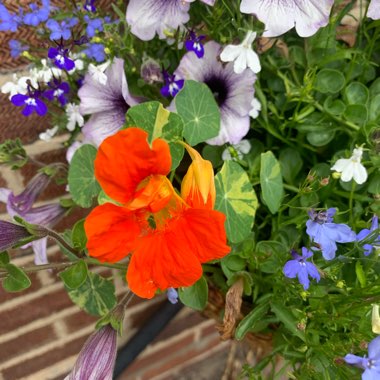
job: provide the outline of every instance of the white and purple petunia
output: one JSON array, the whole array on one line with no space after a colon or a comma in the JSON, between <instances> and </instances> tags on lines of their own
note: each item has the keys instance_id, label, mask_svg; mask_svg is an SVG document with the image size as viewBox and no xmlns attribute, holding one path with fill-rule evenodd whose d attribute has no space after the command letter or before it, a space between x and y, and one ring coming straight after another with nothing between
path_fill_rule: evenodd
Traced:
<instances>
[{"instance_id":1,"label":"white and purple petunia","mask_svg":"<svg viewBox=\"0 0 380 380\"><path fill-rule=\"evenodd\" d=\"M184 25L189 19L189 13L190 3L195 0L130 0L127 7L126 16L127 23L130 25L132 33L142 40L148 41L154 38L157 33L160 39L165 39L169 31L169 33ZM201 0L208 5L214 5L215 0Z\"/></svg>"},{"instance_id":2,"label":"white and purple petunia","mask_svg":"<svg viewBox=\"0 0 380 380\"><path fill-rule=\"evenodd\" d=\"M78 90L78 95L81 101L80 106L80 111L82 115L91 115L90 119L86 122L82 130L85 137L85 142L94 144L97 146L107 137L117 132L123 125L125 121L125 114L130 107L139 103L139 100L130 94L124 68L124 61L116 57L112 64L108 66L104 73L107 77L105 86L97 80L91 74L86 74L83 86Z\"/></svg>"},{"instance_id":3,"label":"white and purple petunia","mask_svg":"<svg viewBox=\"0 0 380 380\"><path fill-rule=\"evenodd\" d=\"M242 0L240 8L242 13L254 14L259 20L265 24L265 31L262 36L269 37L273 37L281 35L295 27L298 34L302 37L308 37L316 33L318 29L327 25L329 21L329 16L334 0Z\"/></svg>"},{"instance_id":4,"label":"white and purple petunia","mask_svg":"<svg viewBox=\"0 0 380 380\"><path fill-rule=\"evenodd\" d=\"M368 344L368 357L360 357L356 355L351 354L347 354L344 358L345 362L358 367L364 369L362 376L362 380L375 380L380 378L380 335L374 339Z\"/></svg>"},{"instance_id":5,"label":"white and purple petunia","mask_svg":"<svg viewBox=\"0 0 380 380\"><path fill-rule=\"evenodd\" d=\"M372 252L376 247L380 247L380 234L378 228L379 228L378 223L378 216L375 215L372 220L371 228L369 229L362 229L357 235L357 241L360 242L365 239L370 235L374 234L373 239L373 241L363 244L364 254L366 256L370 255Z\"/></svg>"},{"instance_id":6,"label":"white and purple petunia","mask_svg":"<svg viewBox=\"0 0 380 380\"><path fill-rule=\"evenodd\" d=\"M297 277L299 281L303 286L306 291L310 285L309 276L314 279L318 282L320 281L320 275L317 268L314 264L306 260L313 256L313 252L304 247L302 247L302 257L296 251L292 250L291 254L294 260L289 260L285 265L283 269L284 275L289 278L293 278Z\"/></svg>"},{"instance_id":7,"label":"white and purple petunia","mask_svg":"<svg viewBox=\"0 0 380 380\"><path fill-rule=\"evenodd\" d=\"M205 83L214 95L220 109L221 115L221 128L218 136L207 141L210 145L221 145L225 143L236 144L248 133L250 125L250 118L249 113L251 109L251 103L254 96L254 90L253 86L256 80L256 76L251 70L247 69L241 74L234 73L234 63L229 63L224 65L220 62L219 58L222 48L219 44L213 41L210 41L204 45L205 53L203 59L198 59L194 52L189 52L184 55L177 69L174 73L178 79L190 79Z\"/></svg>"},{"instance_id":8,"label":"white and purple petunia","mask_svg":"<svg viewBox=\"0 0 380 380\"><path fill-rule=\"evenodd\" d=\"M318 244L323 256L327 260L332 260L335 256L337 249L336 242L343 243L352 242L356 240L356 235L354 231L352 231L350 227L344 224L338 224L333 222L333 217L336 212L336 208L330 208L325 211L316 212L315 210L309 210L309 219L306 224L307 228L306 233L310 236L314 243Z\"/></svg>"},{"instance_id":9,"label":"white and purple petunia","mask_svg":"<svg viewBox=\"0 0 380 380\"><path fill-rule=\"evenodd\" d=\"M373 20L377 20L380 19L380 0L371 0L370 4L369 5L367 13L367 17L369 17L373 19Z\"/></svg>"}]
</instances>

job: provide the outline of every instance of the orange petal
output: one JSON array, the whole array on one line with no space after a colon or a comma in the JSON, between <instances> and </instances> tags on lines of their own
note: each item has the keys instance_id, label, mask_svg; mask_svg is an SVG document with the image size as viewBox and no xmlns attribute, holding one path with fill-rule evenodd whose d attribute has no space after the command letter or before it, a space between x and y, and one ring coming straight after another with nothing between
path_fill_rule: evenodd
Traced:
<instances>
[{"instance_id":1,"label":"orange petal","mask_svg":"<svg viewBox=\"0 0 380 380\"><path fill-rule=\"evenodd\" d=\"M124 130L120 131L104 140L100 146L95 161L95 175L101 186L107 195L116 201L125 204L133 200L137 188L141 181L152 175L158 174L166 176L169 172L171 167L171 157L168 144L162 139L155 139L150 147L147 141L148 136L147 132L135 127L131 127Z\"/></svg>"},{"instance_id":2,"label":"orange petal","mask_svg":"<svg viewBox=\"0 0 380 380\"><path fill-rule=\"evenodd\" d=\"M182 181L181 190L181 196L189 206L196 208L200 208L213 209L215 202L216 193L213 168L211 162L203 159L199 153L188 145L183 143L193 161L189 167L187 172Z\"/></svg>"},{"instance_id":3,"label":"orange petal","mask_svg":"<svg viewBox=\"0 0 380 380\"><path fill-rule=\"evenodd\" d=\"M164 290L170 287L174 288L193 285L202 276L202 268L199 261L193 252L192 246L188 244L182 233L178 229L178 225L176 222L164 231L156 231L139 239L137 243L128 268L127 275L127 281L131 291L143 298L153 298L157 289Z\"/></svg>"},{"instance_id":4,"label":"orange petal","mask_svg":"<svg viewBox=\"0 0 380 380\"><path fill-rule=\"evenodd\" d=\"M96 207L86 218L84 226L87 238L87 247L90 256L94 257L103 262L115 262L119 261L128 255L133 248L136 239L139 235L141 230L134 214L123 208L107 202L106 204Z\"/></svg>"},{"instance_id":5,"label":"orange petal","mask_svg":"<svg viewBox=\"0 0 380 380\"><path fill-rule=\"evenodd\" d=\"M183 232L185 244L190 247L201 263L204 263L212 260L221 258L231 251L230 247L226 244L227 240L224 224L226 218L224 214L216 210L198 209L189 208L183 211L182 217L178 221L178 229Z\"/></svg>"}]
</instances>

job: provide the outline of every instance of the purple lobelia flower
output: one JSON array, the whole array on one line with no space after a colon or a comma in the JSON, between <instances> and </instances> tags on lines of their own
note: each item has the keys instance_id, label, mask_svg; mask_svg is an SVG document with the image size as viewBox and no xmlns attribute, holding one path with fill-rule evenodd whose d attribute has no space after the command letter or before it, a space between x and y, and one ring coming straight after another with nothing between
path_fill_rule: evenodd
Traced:
<instances>
[{"instance_id":1,"label":"purple lobelia flower","mask_svg":"<svg viewBox=\"0 0 380 380\"><path fill-rule=\"evenodd\" d=\"M117 332L109 325L102 327L91 335L85 343L79 355L71 372L64 380L112 380L117 351Z\"/></svg>"},{"instance_id":2,"label":"purple lobelia flower","mask_svg":"<svg viewBox=\"0 0 380 380\"><path fill-rule=\"evenodd\" d=\"M61 39L66 40L70 39L71 35L71 28L77 24L78 23L78 19L74 17L73 17L59 22L53 19L48 20L46 23L46 27L51 30L50 39L53 40L59 40Z\"/></svg>"},{"instance_id":3,"label":"purple lobelia flower","mask_svg":"<svg viewBox=\"0 0 380 380\"><path fill-rule=\"evenodd\" d=\"M365 370L362 375L362 380L375 380L380 378L380 335L374 339L368 344L368 357L360 357L356 355L351 354L347 354L344 358L345 362L349 364L354 365Z\"/></svg>"},{"instance_id":4,"label":"purple lobelia flower","mask_svg":"<svg viewBox=\"0 0 380 380\"><path fill-rule=\"evenodd\" d=\"M313 209L308 212L310 218L306 224L307 228L306 232L316 244L318 244L323 256L327 260L332 260L335 256L337 249L337 242L341 243L352 242L356 240L356 234L351 229L351 228L344 224L337 224L333 222L333 217L336 212L336 208L331 208L325 211L315 212Z\"/></svg>"},{"instance_id":5,"label":"purple lobelia flower","mask_svg":"<svg viewBox=\"0 0 380 380\"><path fill-rule=\"evenodd\" d=\"M205 53L202 60L198 59L192 52L185 53L177 69L174 73L178 79L192 79L206 84L214 95L220 109L221 115L221 128L218 136L207 141L210 145L221 145L225 143L237 144L248 132L250 124L250 118L249 113L251 109L251 103L254 96L254 90L253 86L256 80L255 74L249 69L245 70L243 74L235 74L233 62L223 65L218 58L221 51L221 46L217 43L213 41L209 41L204 46Z\"/></svg>"},{"instance_id":6,"label":"purple lobelia flower","mask_svg":"<svg viewBox=\"0 0 380 380\"><path fill-rule=\"evenodd\" d=\"M170 303L174 304L178 303L178 293L175 288L170 287L172 288L168 288L167 293L167 299L168 299Z\"/></svg>"},{"instance_id":7,"label":"purple lobelia flower","mask_svg":"<svg viewBox=\"0 0 380 380\"><path fill-rule=\"evenodd\" d=\"M16 58L20 56L20 54L24 51L26 51L30 48L28 47L30 46L21 44L21 42L17 40L11 39L9 42L10 53L12 58Z\"/></svg>"},{"instance_id":8,"label":"purple lobelia flower","mask_svg":"<svg viewBox=\"0 0 380 380\"><path fill-rule=\"evenodd\" d=\"M86 29L86 33L89 38L91 38L95 35L97 31L103 31L103 20L100 18L95 18L91 19L87 14L86 16L85 14L84 19L87 24Z\"/></svg>"},{"instance_id":9,"label":"purple lobelia flower","mask_svg":"<svg viewBox=\"0 0 380 380\"><path fill-rule=\"evenodd\" d=\"M299 256L296 251L292 250L291 254L293 258L293 260L288 261L283 268L283 272L285 276L289 278L293 278L298 277L299 281L303 286L306 291L310 285L309 276L319 282L320 278L320 275L316 266L306 260L313 256L313 254L311 251L304 247L302 247L302 256Z\"/></svg>"},{"instance_id":10,"label":"purple lobelia flower","mask_svg":"<svg viewBox=\"0 0 380 380\"><path fill-rule=\"evenodd\" d=\"M39 173L30 180L23 192L15 196L11 190L4 188L0 188L0 201L6 203L8 213L11 217L20 216L28 222L34 224L38 224L48 228L51 227L61 219L65 211L58 203L48 204L37 207L33 207L34 202L45 189L50 181L50 177L43 173ZM46 251L47 243L47 237L43 237L43 238L36 240L31 243L35 256L35 263L38 265L48 263Z\"/></svg>"},{"instance_id":11,"label":"purple lobelia flower","mask_svg":"<svg viewBox=\"0 0 380 380\"><path fill-rule=\"evenodd\" d=\"M373 20L377 20L380 19L380 0L371 0L370 4L369 5L367 13L367 17L369 17L373 19Z\"/></svg>"},{"instance_id":12,"label":"purple lobelia flower","mask_svg":"<svg viewBox=\"0 0 380 380\"><path fill-rule=\"evenodd\" d=\"M165 85L161 88L160 93L161 91L162 96L167 97L171 96L173 97L183 88L184 84L184 79L180 79L176 80L176 76L174 75L169 74L167 71L163 71L163 75L165 83Z\"/></svg>"},{"instance_id":13,"label":"purple lobelia flower","mask_svg":"<svg viewBox=\"0 0 380 380\"><path fill-rule=\"evenodd\" d=\"M104 49L104 45L99 43L88 43L86 48L81 52L88 56L88 58L93 59L97 62L103 62L106 58Z\"/></svg>"},{"instance_id":14,"label":"purple lobelia flower","mask_svg":"<svg viewBox=\"0 0 380 380\"><path fill-rule=\"evenodd\" d=\"M57 99L62 106L65 106L68 100L67 95L70 91L70 87L68 83L66 82L62 82L55 78L51 81L47 83L50 89L48 89L43 92L43 96L51 101L55 99Z\"/></svg>"},{"instance_id":15,"label":"purple lobelia flower","mask_svg":"<svg viewBox=\"0 0 380 380\"><path fill-rule=\"evenodd\" d=\"M94 4L95 2L95 0L86 0L84 6L83 4L83 9L84 9L89 12L94 12L92 13L96 12L96 8Z\"/></svg>"},{"instance_id":16,"label":"purple lobelia flower","mask_svg":"<svg viewBox=\"0 0 380 380\"><path fill-rule=\"evenodd\" d=\"M375 248L375 247L380 246L380 238L378 222L378 217L375 215L372 220L371 228L369 229L364 229L359 232L356 237L356 240L359 242L363 240L373 233L376 233L373 237L373 242L369 243L365 243L363 246L364 251L364 255L366 256L370 255Z\"/></svg>"},{"instance_id":17,"label":"purple lobelia flower","mask_svg":"<svg viewBox=\"0 0 380 380\"><path fill-rule=\"evenodd\" d=\"M185 47L187 51L193 51L196 55L198 58L202 58L204 55L204 47L202 43L200 42L207 36L203 35L198 36L192 31L190 31L187 39L185 42Z\"/></svg>"},{"instance_id":18,"label":"purple lobelia flower","mask_svg":"<svg viewBox=\"0 0 380 380\"><path fill-rule=\"evenodd\" d=\"M20 13L19 15L11 13L8 10L4 5L5 4L0 3L0 31L7 31L16 32L18 28L18 26L22 24L22 20L23 16L22 13L22 9L20 9Z\"/></svg>"},{"instance_id":19,"label":"purple lobelia flower","mask_svg":"<svg viewBox=\"0 0 380 380\"><path fill-rule=\"evenodd\" d=\"M87 115L91 114L91 116L82 129L85 138L85 142L94 144L98 146L105 138L117 132L123 125L125 121L125 115L130 106L137 105L140 101L129 93L128 85L124 69L124 61L116 57L112 64L106 69L105 73L107 80L105 85L96 80L92 75L86 74L83 86L78 90L78 95L81 101L80 106L81 115Z\"/></svg>"},{"instance_id":20,"label":"purple lobelia flower","mask_svg":"<svg viewBox=\"0 0 380 380\"><path fill-rule=\"evenodd\" d=\"M282 34L295 27L298 34L302 37L308 37L316 33L318 29L328 24L330 13L334 0L268 0L242 0L240 7L242 13L254 14L259 20L265 24L265 31L262 36L269 37L274 37Z\"/></svg>"},{"instance_id":21,"label":"purple lobelia flower","mask_svg":"<svg viewBox=\"0 0 380 380\"><path fill-rule=\"evenodd\" d=\"M27 25L34 26L38 26L41 22L45 22L48 19L50 11L50 0L42 0L42 5L40 8L34 3L30 4L29 6L31 10L31 12L25 14L23 18L24 23Z\"/></svg>"},{"instance_id":22,"label":"purple lobelia flower","mask_svg":"<svg viewBox=\"0 0 380 380\"><path fill-rule=\"evenodd\" d=\"M49 48L48 52L48 56L53 62L57 67L63 70L69 71L75 68L75 62L70 58L69 57L69 49L66 49L63 45L59 44L57 48L51 47Z\"/></svg>"},{"instance_id":23,"label":"purple lobelia flower","mask_svg":"<svg viewBox=\"0 0 380 380\"><path fill-rule=\"evenodd\" d=\"M47 112L47 107L44 102L40 99L41 95L41 91L37 90L32 90L28 85L28 94L17 94L12 96L11 101L14 105L19 106L23 106L24 108L22 112L23 116L28 116L35 112L40 116L44 116Z\"/></svg>"}]
</instances>

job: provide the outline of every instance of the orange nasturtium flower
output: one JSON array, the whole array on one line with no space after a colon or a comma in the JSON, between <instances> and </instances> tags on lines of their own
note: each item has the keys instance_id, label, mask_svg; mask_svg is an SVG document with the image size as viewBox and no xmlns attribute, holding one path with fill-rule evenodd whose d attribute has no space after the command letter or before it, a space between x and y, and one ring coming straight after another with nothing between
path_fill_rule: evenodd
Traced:
<instances>
[{"instance_id":1,"label":"orange nasturtium flower","mask_svg":"<svg viewBox=\"0 0 380 380\"><path fill-rule=\"evenodd\" d=\"M130 289L139 296L145 298L152 298L158 289L162 290L192 285L202 276L201 263L224 257L231 248L226 244L225 215L213 209L215 201L215 189L212 166L210 162L203 160L198 152L184 144L193 161L182 183L181 196L176 192L167 177L171 167L171 157L168 144L160 138L155 139L150 146L147 140L148 134L139 128L131 127L107 138L100 146L95 161L95 175L105 193L120 204L107 203L98 206L90 213L85 222L85 229L88 240L87 247L90 255L104 262L117 262L132 253L127 273L127 279Z\"/></svg>"}]
</instances>

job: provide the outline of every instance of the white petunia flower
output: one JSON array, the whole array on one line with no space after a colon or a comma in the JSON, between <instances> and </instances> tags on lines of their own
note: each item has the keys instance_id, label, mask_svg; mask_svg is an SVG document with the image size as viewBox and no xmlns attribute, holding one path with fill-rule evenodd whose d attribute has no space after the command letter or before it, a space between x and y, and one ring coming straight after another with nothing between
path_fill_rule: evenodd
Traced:
<instances>
[{"instance_id":1,"label":"white petunia flower","mask_svg":"<svg viewBox=\"0 0 380 380\"><path fill-rule=\"evenodd\" d=\"M84 124L84 119L80 112L79 107L80 106L73 103L68 103L66 107L66 113L68 120L66 127L69 131L74 131L75 127L77 123L81 128Z\"/></svg>"},{"instance_id":2,"label":"white petunia flower","mask_svg":"<svg viewBox=\"0 0 380 380\"><path fill-rule=\"evenodd\" d=\"M362 184L366 181L368 176L365 167L361 164L361 160L363 152L363 149L360 147L353 150L352 156L348 159L338 159L336 163L330 168L342 174L340 178L344 182L348 182L353 179L357 184Z\"/></svg>"},{"instance_id":3,"label":"white petunia flower","mask_svg":"<svg viewBox=\"0 0 380 380\"><path fill-rule=\"evenodd\" d=\"M377 20L380 19L380 0L371 0L371 2L368 8L367 15L367 17L369 17L373 19L373 20Z\"/></svg>"},{"instance_id":4,"label":"white petunia flower","mask_svg":"<svg viewBox=\"0 0 380 380\"><path fill-rule=\"evenodd\" d=\"M48 129L44 132L39 134L39 138L42 140L47 142L51 140L53 136L57 133L59 127L57 126L52 127L54 128Z\"/></svg>"},{"instance_id":5,"label":"white petunia flower","mask_svg":"<svg viewBox=\"0 0 380 380\"><path fill-rule=\"evenodd\" d=\"M227 45L223 50L220 57L223 62L230 62L234 61L234 73L240 74L248 67L255 73L261 72L261 67L258 55L252 50L252 44L256 37L256 32L248 31L242 43L238 45Z\"/></svg>"},{"instance_id":6,"label":"white petunia flower","mask_svg":"<svg viewBox=\"0 0 380 380\"><path fill-rule=\"evenodd\" d=\"M251 144L248 140L244 139L239 142L239 143L232 145L224 150L222 154L222 159L225 161L230 160L234 160L235 158L231 153L231 149L235 155L239 160L243 159L243 155L248 153L251 149Z\"/></svg>"},{"instance_id":7,"label":"white petunia flower","mask_svg":"<svg viewBox=\"0 0 380 380\"><path fill-rule=\"evenodd\" d=\"M111 62L109 60L104 63L100 65L96 66L91 63L89 64L88 68L88 72L91 77L100 84L105 85L107 84L107 75L103 72L107 69Z\"/></svg>"},{"instance_id":8,"label":"white petunia flower","mask_svg":"<svg viewBox=\"0 0 380 380\"><path fill-rule=\"evenodd\" d=\"M256 119L258 116L260 112L262 107L260 101L256 98L254 97L252 100L251 104L252 108L249 113L250 116L254 119Z\"/></svg>"},{"instance_id":9,"label":"white petunia flower","mask_svg":"<svg viewBox=\"0 0 380 380\"><path fill-rule=\"evenodd\" d=\"M259 20L265 24L265 31L263 34L264 37L273 37L281 35L294 27L300 37L308 37L316 33L318 29L327 25L329 21L329 16L334 0L242 0L240 7L242 13L254 14Z\"/></svg>"}]
</instances>

